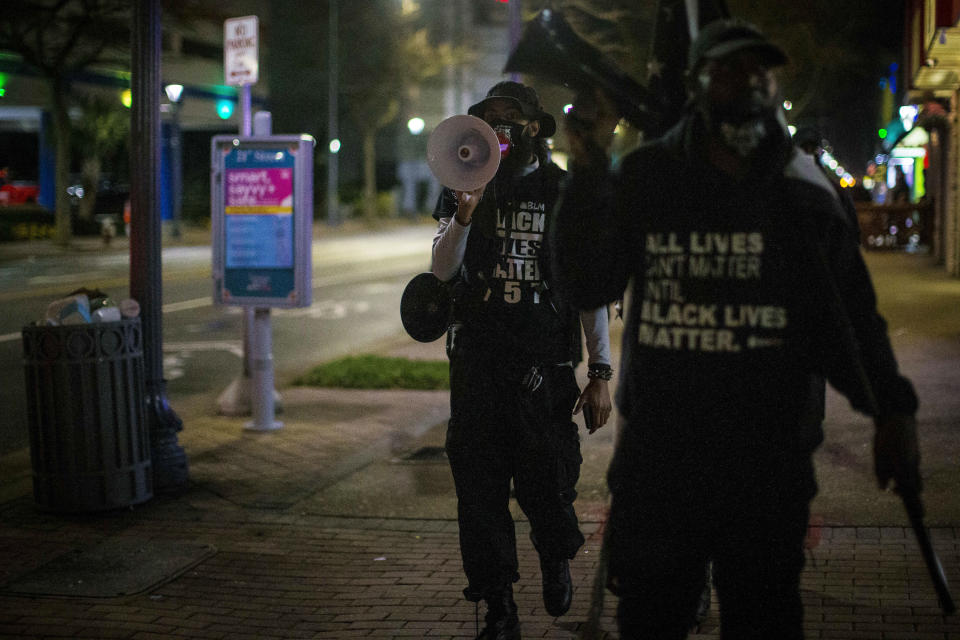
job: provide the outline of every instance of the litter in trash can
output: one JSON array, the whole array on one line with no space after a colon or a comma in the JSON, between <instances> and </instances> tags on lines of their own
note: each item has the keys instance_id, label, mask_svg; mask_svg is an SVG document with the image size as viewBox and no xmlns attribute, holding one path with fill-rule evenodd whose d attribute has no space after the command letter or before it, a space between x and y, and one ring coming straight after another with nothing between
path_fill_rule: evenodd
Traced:
<instances>
[{"instance_id":1,"label":"litter in trash can","mask_svg":"<svg viewBox=\"0 0 960 640\"><path fill-rule=\"evenodd\" d=\"M72 292L66 297L50 303L45 314L42 324L50 326L72 325L93 322L112 322L119 321L123 318L139 317L140 307L136 300L128 298L117 303L105 293L99 290L91 290L82 288Z\"/></svg>"},{"instance_id":2,"label":"litter in trash can","mask_svg":"<svg viewBox=\"0 0 960 640\"><path fill-rule=\"evenodd\" d=\"M89 298L83 294L69 296L50 303L45 314L45 324L53 326L86 323L91 321Z\"/></svg>"},{"instance_id":3,"label":"litter in trash can","mask_svg":"<svg viewBox=\"0 0 960 640\"><path fill-rule=\"evenodd\" d=\"M139 317L123 317L118 306L98 292L82 291L51 304L43 322L22 329L30 447L35 501L40 508L63 512L84 512L120 508L144 502L153 496L152 472L145 411L142 332ZM84 315L80 309L86 309L88 321L76 320Z\"/></svg>"},{"instance_id":4,"label":"litter in trash can","mask_svg":"<svg viewBox=\"0 0 960 640\"><path fill-rule=\"evenodd\" d=\"M121 320L122 318L121 312L119 308L115 306L108 306L96 309L91 315L93 322L116 322Z\"/></svg>"}]
</instances>

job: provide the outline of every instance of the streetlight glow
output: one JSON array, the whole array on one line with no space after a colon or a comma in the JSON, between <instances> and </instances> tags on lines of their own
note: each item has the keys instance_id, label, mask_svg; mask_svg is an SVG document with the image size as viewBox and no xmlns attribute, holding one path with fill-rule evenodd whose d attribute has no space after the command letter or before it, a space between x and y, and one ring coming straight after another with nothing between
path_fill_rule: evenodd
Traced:
<instances>
[{"instance_id":1,"label":"streetlight glow","mask_svg":"<svg viewBox=\"0 0 960 640\"><path fill-rule=\"evenodd\" d=\"M226 99L218 100L216 107L218 116L222 119L227 120L232 116L234 108L233 101Z\"/></svg>"},{"instance_id":2,"label":"streetlight glow","mask_svg":"<svg viewBox=\"0 0 960 640\"><path fill-rule=\"evenodd\" d=\"M410 119L407 123L407 127L409 131L413 135L418 135L422 133L425 127L425 123L423 119L419 117L415 117Z\"/></svg>"},{"instance_id":3,"label":"streetlight glow","mask_svg":"<svg viewBox=\"0 0 960 640\"><path fill-rule=\"evenodd\" d=\"M330 152L334 154L338 153L341 147L341 140L334 138L329 143L329 148Z\"/></svg>"},{"instance_id":4,"label":"streetlight glow","mask_svg":"<svg viewBox=\"0 0 960 640\"><path fill-rule=\"evenodd\" d=\"M167 84L164 89L167 97L170 102L175 103L179 103L181 98L184 87L180 84Z\"/></svg>"}]
</instances>

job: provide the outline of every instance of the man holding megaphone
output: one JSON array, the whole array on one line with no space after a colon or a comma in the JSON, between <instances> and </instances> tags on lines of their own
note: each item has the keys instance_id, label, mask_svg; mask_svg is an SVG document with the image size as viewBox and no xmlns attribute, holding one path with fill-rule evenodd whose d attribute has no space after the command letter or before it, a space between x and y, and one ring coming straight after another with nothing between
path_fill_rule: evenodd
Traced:
<instances>
[{"instance_id":1,"label":"man holding megaphone","mask_svg":"<svg viewBox=\"0 0 960 640\"><path fill-rule=\"evenodd\" d=\"M448 149L430 162L445 187L434 214L439 224L433 243L433 273L442 281L456 280L454 322L448 332L451 387L451 412L446 447L457 491L461 552L468 585L464 592L468 600L487 603L486 627L478 637L490 640L520 639L520 627L511 587L519 578L514 525L509 508L511 479L518 503L530 521L532 539L541 559L544 605L549 614L560 617L570 608L572 589L568 562L584 542L573 507L581 460L578 432L570 414L584 410L590 434L606 422L612 409L606 381L611 377L607 309L579 313L556 296L550 287L548 235L564 172L548 159L546 139L556 131L556 120L542 109L534 88L508 81L495 84L486 97L467 111L488 124L496 133L500 159L493 178L475 189L462 188L490 166L467 117L449 133L439 133L435 148ZM589 383L581 394L575 379L573 366L581 360L581 324L587 341Z\"/></svg>"}]
</instances>

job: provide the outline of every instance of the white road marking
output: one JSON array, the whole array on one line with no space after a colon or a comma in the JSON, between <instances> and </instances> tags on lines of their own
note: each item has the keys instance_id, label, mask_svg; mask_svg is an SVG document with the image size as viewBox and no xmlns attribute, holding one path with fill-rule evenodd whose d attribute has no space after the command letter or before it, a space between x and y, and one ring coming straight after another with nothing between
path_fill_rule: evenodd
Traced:
<instances>
[{"instance_id":1,"label":"white road marking","mask_svg":"<svg viewBox=\"0 0 960 640\"><path fill-rule=\"evenodd\" d=\"M185 374L183 359L177 356L164 355L163 360L163 370L164 378L169 381L183 377Z\"/></svg>"},{"instance_id":2,"label":"white road marking","mask_svg":"<svg viewBox=\"0 0 960 640\"><path fill-rule=\"evenodd\" d=\"M289 309L274 309L274 314L279 317L309 317L315 319L341 319L353 314L360 314L368 312L371 306L368 301L341 301L328 299L315 302L309 307Z\"/></svg>"},{"instance_id":3,"label":"white road marking","mask_svg":"<svg viewBox=\"0 0 960 640\"><path fill-rule=\"evenodd\" d=\"M238 357L243 357L243 350L241 341L205 341L183 342L163 342L163 351L166 353L179 353L184 355L188 355L197 351L226 351Z\"/></svg>"},{"instance_id":4,"label":"white road marking","mask_svg":"<svg viewBox=\"0 0 960 640\"><path fill-rule=\"evenodd\" d=\"M209 351L226 351L239 358L243 358L243 350L240 341L198 341L194 342L164 342L163 347L163 370L165 379L172 380L185 376L187 361L198 352Z\"/></svg>"},{"instance_id":5,"label":"white road marking","mask_svg":"<svg viewBox=\"0 0 960 640\"><path fill-rule=\"evenodd\" d=\"M206 297L172 303L164 304L162 308L163 313L168 313L192 309L213 305L212 297L208 296Z\"/></svg>"},{"instance_id":6,"label":"white road marking","mask_svg":"<svg viewBox=\"0 0 960 640\"><path fill-rule=\"evenodd\" d=\"M27 288L35 286L51 284L70 283L76 281L77 277L77 273L72 272L68 273L55 275L35 276L28 278L27 283ZM115 274L109 272L99 271L90 271L83 274L87 280L99 280L114 277Z\"/></svg>"}]
</instances>

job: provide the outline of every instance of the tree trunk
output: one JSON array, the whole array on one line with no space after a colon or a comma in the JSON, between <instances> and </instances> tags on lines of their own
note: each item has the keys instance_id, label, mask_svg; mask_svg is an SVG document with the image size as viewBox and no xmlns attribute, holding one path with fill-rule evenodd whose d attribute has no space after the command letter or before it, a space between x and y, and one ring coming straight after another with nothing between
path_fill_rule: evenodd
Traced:
<instances>
[{"instance_id":1,"label":"tree trunk","mask_svg":"<svg viewBox=\"0 0 960 640\"><path fill-rule=\"evenodd\" d=\"M376 130L366 129L363 135L363 183L362 210L364 218L371 220L376 216L377 210L376 167L376 157L375 144Z\"/></svg>"},{"instance_id":2,"label":"tree trunk","mask_svg":"<svg viewBox=\"0 0 960 640\"><path fill-rule=\"evenodd\" d=\"M78 218L84 220L91 220L95 211L98 184L101 173L101 161L99 157L90 157L83 160L81 179L81 184L84 191L83 198L79 200Z\"/></svg>"},{"instance_id":3,"label":"tree trunk","mask_svg":"<svg viewBox=\"0 0 960 640\"><path fill-rule=\"evenodd\" d=\"M70 155L70 123L67 102L68 83L64 78L56 77L50 82L53 129L55 146L55 196L54 200L55 212L55 227L54 240L57 245L68 246L72 238L70 197L65 188L69 185Z\"/></svg>"}]
</instances>

